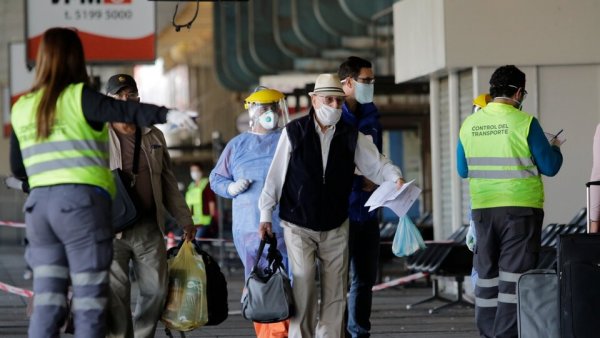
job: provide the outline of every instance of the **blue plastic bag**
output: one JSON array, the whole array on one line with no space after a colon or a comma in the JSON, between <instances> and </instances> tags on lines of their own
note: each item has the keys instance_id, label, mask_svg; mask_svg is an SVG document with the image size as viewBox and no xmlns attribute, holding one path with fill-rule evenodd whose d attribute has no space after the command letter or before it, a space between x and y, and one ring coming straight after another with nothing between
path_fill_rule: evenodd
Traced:
<instances>
[{"instance_id":1,"label":"blue plastic bag","mask_svg":"<svg viewBox=\"0 0 600 338\"><path fill-rule=\"evenodd\" d=\"M393 254L399 257L408 256L420 249L425 248L425 244L419 231L412 221L408 216L404 215L399 220L394 238L392 246Z\"/></svg>"}]
</instances>

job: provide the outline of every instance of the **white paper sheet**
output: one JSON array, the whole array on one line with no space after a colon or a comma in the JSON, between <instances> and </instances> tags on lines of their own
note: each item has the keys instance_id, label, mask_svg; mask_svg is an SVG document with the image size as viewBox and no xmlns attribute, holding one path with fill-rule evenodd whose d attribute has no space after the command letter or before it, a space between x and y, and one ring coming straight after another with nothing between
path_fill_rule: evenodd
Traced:
<instances>
[{"instance_id":1,"label":"white paper sheet","mask_svg":"<svg viewBox=\"0 0 600 338\"><path fill-rule=\"evenodd\" d=\"M558 140L557 145L560 146L566 141L565 133L561 130L557 135L546 132L544 132L545 135L548 141L551 142L555 138Z\"/></svg>"},{"instance_id":2,"label":"white paper sheet","mask_svg":"<svg viewBox=\"0 0 600 338\"><path fill-rule=\"evenodd\" d=\"M414 184L414 180L406 183L398 190L394 182L385 182L376 189L364 205L370 207L369 212L383 206L391 209L394 213L400 217L406 214L408 210L417 199L421 192L421 188L420 188Z\"/></svg>"}]
</instances>

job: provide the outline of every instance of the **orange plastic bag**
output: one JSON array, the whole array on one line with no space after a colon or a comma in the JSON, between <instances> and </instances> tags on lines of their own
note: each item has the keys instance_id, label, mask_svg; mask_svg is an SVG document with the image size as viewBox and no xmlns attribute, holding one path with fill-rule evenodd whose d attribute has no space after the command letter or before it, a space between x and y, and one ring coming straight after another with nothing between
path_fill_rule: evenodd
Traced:
<instances>
[{"instance_id":1,"label":"orange plastic bag","mask_svg":"<svg viewBox=\"0 0 600 338\"><path fill-rule=\"evenodd\" d=\"M204 262L201 256L196 253L191 242L185 241L177 255L168 262L169 277L167 301L161 319L168 328L180 331L189 331L204 325L208 322L208 314L206 292L206 274Z\"/></svg>"}]
</instances>

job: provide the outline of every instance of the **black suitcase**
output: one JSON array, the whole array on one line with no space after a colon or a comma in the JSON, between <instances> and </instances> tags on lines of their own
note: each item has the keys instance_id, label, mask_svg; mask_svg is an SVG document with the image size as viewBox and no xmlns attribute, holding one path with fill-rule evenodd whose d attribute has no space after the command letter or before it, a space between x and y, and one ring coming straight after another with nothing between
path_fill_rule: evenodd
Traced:
<instances>
[{"instance_id":1,"label":"black suitcase","mask_svg":"<svg viewBox=\"0 0 600 338\"><path fill-rule=\"evenodd\" d=\"M560 320L561 338L600 337L600 234L567 234L560 236L558 250L558 267L560 290ZM589 211L589 185L600 185L600 182L588 182L587 187L587 206ZM590 225L588 212L588 232Z\"/></svg>"}]
</instances>

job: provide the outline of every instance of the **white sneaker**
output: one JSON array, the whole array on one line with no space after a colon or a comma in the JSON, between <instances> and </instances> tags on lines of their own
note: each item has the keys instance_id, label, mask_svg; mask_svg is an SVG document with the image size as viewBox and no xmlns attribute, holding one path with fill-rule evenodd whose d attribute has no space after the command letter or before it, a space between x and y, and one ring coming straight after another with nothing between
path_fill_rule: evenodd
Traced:
<instances>
[{"instance_id":1,"label":"white sneaker","mask_svg":"<svg viewBox=\"0 0 600 338\"><path fill-rule=\"evenodd\" d=\"M31 269L26 269L24 273L23 274L23 279L25 280L29 280L33 277L33 273Z\"/></svg>"}]
</instances>

